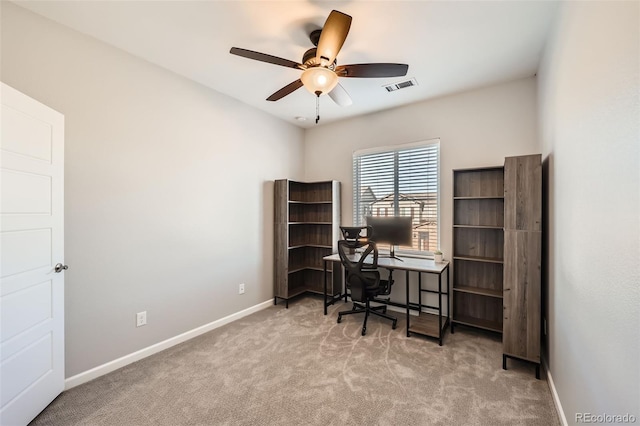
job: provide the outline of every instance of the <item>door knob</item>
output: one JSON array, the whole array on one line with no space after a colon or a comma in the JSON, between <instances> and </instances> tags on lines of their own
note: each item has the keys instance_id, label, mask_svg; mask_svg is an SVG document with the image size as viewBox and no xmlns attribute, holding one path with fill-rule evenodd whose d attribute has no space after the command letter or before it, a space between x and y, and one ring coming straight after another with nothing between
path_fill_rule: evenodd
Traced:
<instances>
[{"instance_id":1,"label":"door knob","mask_svg":"<svg viewBox=\"0 0 640 426\"><path fill-rule=\"evenodd\" d=\"M63 270L67 270L69 268L68 265L64 265L61 263L59 263L55 265L54 269L55 273L59 273L63 271Z\"/></svg>"}]
</instances>

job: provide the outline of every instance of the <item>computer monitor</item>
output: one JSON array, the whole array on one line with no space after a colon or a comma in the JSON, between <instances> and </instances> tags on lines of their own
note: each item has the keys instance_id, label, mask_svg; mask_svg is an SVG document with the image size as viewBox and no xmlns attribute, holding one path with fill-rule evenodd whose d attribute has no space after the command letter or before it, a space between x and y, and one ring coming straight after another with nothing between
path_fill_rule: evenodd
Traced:
<instances>
[{"instance_id":1,"label":"computer monitor","mask_svg":"<svg viewBox=\"0 0 640 426\"><path fill-rule=\"evenodd\" d=\"M390 257L398 259L395 255L394 246L398 245L411 246L413 241L412 217L367 216L366 221L367 225L372 227L372 234L369 239L377 243L390 244Z\"/></svg>"}]
</instances>

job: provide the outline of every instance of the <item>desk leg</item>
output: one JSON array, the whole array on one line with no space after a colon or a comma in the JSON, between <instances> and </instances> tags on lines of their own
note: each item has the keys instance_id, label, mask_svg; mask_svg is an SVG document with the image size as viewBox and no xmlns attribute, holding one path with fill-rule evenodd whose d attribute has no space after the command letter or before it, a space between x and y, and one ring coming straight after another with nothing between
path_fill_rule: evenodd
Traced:
<instances>
[{"instance_id":1,"label":"desk leg","mask_svg":"<svg viewBox=\"0 0 640 426\"><path fill-rule=\"evenodd\" d=\"M419 300L419 304L418 302L419 308L419 315L420 315L422 307L422 287L421 280L422 274L419 272L417 272L418 276L418 287L419 293L418 291Z\"/></svg>"},{"instance_id":2,"label":"desk leg","mask_svg":"<svg viewBox=\"0 0 640 426\"><path fill-rule=\"evenodd\" d=\"M442 346L443 331L442 330L442 273L438 274L438 299L439 297L438 306L438 318L439 334L438 332L439 338L439 346Z\"/></svg>"},{"instance_id":3,"label":"desk leg","mask_svg":"<svg viewBox=\"0 0 640 426\"><path fill-rule=\"evenodd\" d=\"M447 273L447 311L448 315L447 320L447 322L451 328L451 314L450 316L451 311L451 307L450 288L450 272L449 265L448 263L445 269Z\"/></svg>"},{"instance_id":4,"label":"desk leg","mask_svg":"<svg viewBox=\"0 0 640 426\"><path fill-rule=\"evenodd\" d=\"M324 315L327 315L327 260L323 260L324 282L323 295L324 297Z\"/></svg>"},{"instance_id":5,"label":"desk leg","mask_svg":"<svg viewBox=\"0 0 640 426\"><path fill-rule=\"evenodd\" d=\"M410 337L410 330L409 332L410 324L410 298L409 294L410 294L409 272L410 271L406 271L406 319L407 333L407 337Z\"/></svg>"},{"instance_id":6,"label":"desk leg","mask_svg":"<svg viewBox=\"0 0 640 426\"><path fill-rule=\"evenodd\" d=\"M342 289L344 292L344 303L347 303L348 301L347 288L347 270L341 266L340 271L343 272L342 277L343 282Z\"/></svg>"}]
</instances>

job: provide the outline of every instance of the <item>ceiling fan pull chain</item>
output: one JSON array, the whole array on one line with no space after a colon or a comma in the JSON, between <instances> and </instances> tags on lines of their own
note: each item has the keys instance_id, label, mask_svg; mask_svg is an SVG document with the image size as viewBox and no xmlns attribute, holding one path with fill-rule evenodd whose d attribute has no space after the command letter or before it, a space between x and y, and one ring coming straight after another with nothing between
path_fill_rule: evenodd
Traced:
<instances>
[{"instance_id":1,"label":"ceiling fan pull chain","mask_svg":"<svg viewBox=\"0 0 640 426\"><path fill-rule=\"evenodd\" d=\"M318 123L320 118L319 115L319 100L320 94L323 92L317 91L315 92L316 96L316 119L315 121L317 125Z\"/></svg>"}]
</instances>

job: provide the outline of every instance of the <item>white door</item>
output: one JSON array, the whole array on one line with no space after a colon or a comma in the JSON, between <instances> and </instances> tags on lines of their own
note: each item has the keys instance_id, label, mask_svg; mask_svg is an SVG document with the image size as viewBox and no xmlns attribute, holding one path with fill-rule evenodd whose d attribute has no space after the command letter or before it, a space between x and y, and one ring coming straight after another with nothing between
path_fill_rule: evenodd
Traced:
<instances>
[{"instance_id":1,"label":"white door","mask_svg":"<svg viewBox=\"0 0 640 426\"><path fill-rule=\"evenodd\" d=\"M64 118L61 114L2 83L0 89L1 107L0 172L0 390L0 425L26 425L64 389L64 273L55 273L55 264L63 261L63 196Z\"/></svg>"}]
</instances>

